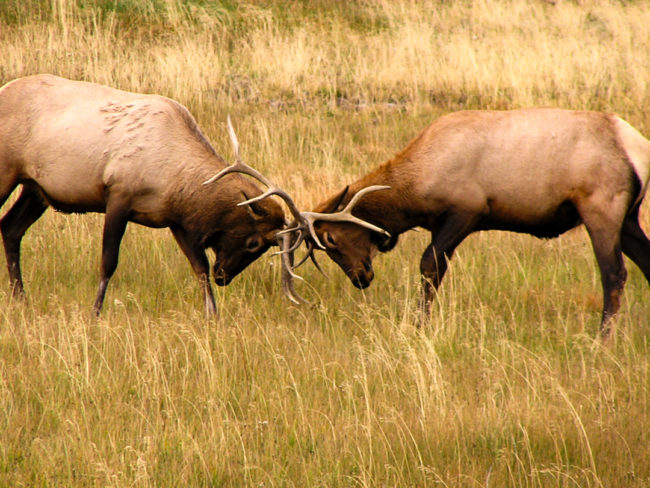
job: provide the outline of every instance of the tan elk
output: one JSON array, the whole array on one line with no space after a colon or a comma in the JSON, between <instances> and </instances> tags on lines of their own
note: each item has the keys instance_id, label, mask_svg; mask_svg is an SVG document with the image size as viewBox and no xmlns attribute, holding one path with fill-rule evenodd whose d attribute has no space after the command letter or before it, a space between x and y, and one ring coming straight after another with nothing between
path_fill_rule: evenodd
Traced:
<instances>
[{"instance_id":1,"label":"tan elk","mask_svg":"<svg viewBox=\"0 0 650 488\"><path fill-rule=\"evenodd\" d=\"M242 206L237 204L262 193L257 186L238 175L212 185L202 184L226 165L201 132L188 110L177 102L161 96L131 93L92 83L72 81L50 75L38 75L15 80L0 88L0 207L17 186L22 185L20 196L0 222L13 294L20 296L24 294L20 265L20 246L23 235L50 205L63 212L105 212L102 247L100 281L94 305L96 315L101 311L108 283L117 266L120 243L129 221L153 228L169 228L199 279L207 313L216 313L216 306L209 280L209 263L205 250L210 247L215 253L213 271L215 282L223 286L282 237L277 235L285 226L284 212L275 201L253 202ZM238 160L238 146L233 130L229 127Z\"/></svg>"},{"instance_id":2,"label":"tan elk","mask_svg":"<svg viewBox=\"0 0 650 488\"><path fill-rule=\"evenodd\" d=\"M554 109L531 109L507 111L464 111L443 116L430 125L393 158L318 206L312 215L313 239L338 264L357 287L367 287L373 278L372 260L376 253L391 250L400 234L414 227L421 227L431 232L431 240L420 261L423 286L421 301L425 319L429 316L431 302L457 246L474 231L494 229L527 233L542 238L553 238L584 222L590 237L600 270L604 297L600 334L606 339L610 333L610 319L618 311L626 275L622 252L636 263L650 283L650 242L639 225L639 209L647 187L650 168L650 142L624 120L612 114ZM388 232L390 237L352 223L331 222L327 213L348 214L350 209L340 210L367 187L384 189L362 197L354 207L354 215Z\"/></svg>"}]
</instances>

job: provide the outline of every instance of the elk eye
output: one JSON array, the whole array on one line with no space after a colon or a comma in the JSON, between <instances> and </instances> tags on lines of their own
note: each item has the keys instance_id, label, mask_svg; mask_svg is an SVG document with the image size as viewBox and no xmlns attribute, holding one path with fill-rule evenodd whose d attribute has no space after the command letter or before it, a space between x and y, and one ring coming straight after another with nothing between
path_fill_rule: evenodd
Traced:
<instances>
[{"instance_id":1,"label":"elk eye","mask_svg":"<svg viewBox=\"0 0 650 488\"><path fill-rule=\"evenodd\" d=\"M331 248L336 248L337 244L333 236L328 232L324 232L323 237L324 240L326 245Z\"/></svg>"},{"instance_id":2,"label":"elk eye","mask_svg":"<svg viewBox=\"0 0 650 488\"><path fill-rule=\"evenodd\" d=\"M262 247L263 243L261 238L257 237L253 236L255 237L249 237L246 242L246 250L251 253L253 253L257 251Z\"/></svg>"}]
</instances>

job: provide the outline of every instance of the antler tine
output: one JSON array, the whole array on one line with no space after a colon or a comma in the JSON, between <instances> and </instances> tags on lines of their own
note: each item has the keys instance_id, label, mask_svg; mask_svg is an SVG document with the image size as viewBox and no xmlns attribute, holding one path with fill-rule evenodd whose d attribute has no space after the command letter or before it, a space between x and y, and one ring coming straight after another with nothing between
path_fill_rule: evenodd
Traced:
<instances>
[{"instance_id":1,"label":"antler tine","mask_svg":"<svg viewBox=\"0 0 650 488\"><path fill-rule=\"evenodd\" d=\"M320 265L317 261L314 253L312 248L308 254L310 258L314 265L318 270L324 276L329 279L329 277L322 269Z\"/></svg>"},{"instance_id":2,"label":"antler tine","mask_svg":"<svg viewBox=\"0 0 650 488\"><path fill-rule=\"evenodd\" d=\"M371 185L373 186L366 187L356 193L344 209L338 213L345 214L350 213L352 209L364 195L373 192L392 188L386 185Z\"/></svg>"},{"instance_id":3,"label":"antler tine","mask_svg":"<svg viewBox=\"0 0 650 488\"><path fill-rule=\"evenodd\" d=\"M251 198L242 202L238 203L237 206L243 206L251 204L269 197L277 193L276 189L272 188L263 193L263 194L256 197Z\"/></svg>"},{"instance_id":4,"label":"antler tine","mask_svg":"<svg viewBox=\"0 0 650 488\"><path fill-rule=\"evenodd\" d=\"M236 162L220 171L220 172L203 182L203 186L204 185L210 184L228 174L237 172L247 174L259 180L263 183L265 183L265 178L255 170L244 163L240 160L237 160Z\"/></svg>"},{"instance_id":5,"label":"antler tine","mask_svg":"<svg viewBox=\"0 0 650 488\"><path fill-rule=\"evenodd\" d=\"M206 185L211 183L219 179L228 174L237 172L249 175L258 180L269 187L275 186L259 172L246 164L241 160L239 152L239 143L236 135L229 114L227 120L228 131L232 143L235 156L235 162L204 182L203 184Z\"/></svg>"},{"instance_id":6,"label":"antler tine","mask_svg":"<svg viewBox=\"0 0 650 488\"><path fill-rule=\"evenodd\" d=\"M238 139L235 133L231 120L229 113L227 116L227 126L229 135L232 143L236 161L240 161L239 150L239 144Z\"/></svg>"},{"instance_id":7,"label":"antler tine","mask_svg":"<svg viewBox=\"0 0 650 488\"><path fill-rule=\"evenodd\" d=\"M279 244L283 250L281 257L282 259L282 281L283 291L292 302L298 305L302 302L308 304L309 302L298 294L295 290L293 284L293 278L302 279L302 278L294 273L292 265L293 254L289 252L290 242L290 236L286 234L278 237Z\"/></svg>"},{"instance_id":8,"label":"antler tine","mask_svg":"<svg viewBox=\"0 0 650 488\"><path fill-rule=\"evenodd\" d=\"M294 243L289 249L285 249L272 253L273 256L282 254L293 253L302 243L306 238L305 229L301 227L296 227L298 228L285 229L276 233L276 236L279 237L296 232L300 232L298 239Z\"/></svg>"},{"instance_id":9,"label":"antler tine","mask_svg":"<svg viewBox=\"0 0 650 488\"><path fill-rule=\"evenodd\" d=\"M313 251L309 250L308 251L297 264L294 265L294 269L298 268L299 267L307 261L307 258L308 260L311 254L312 256Z\"/></svg>"},{"instance_id":10,"label":"antler tine","mask_svg":"<svg viewBox=\"0 0 650 488\"><path fill-rule=\"evenodd\" d=\"M308 251L302 259L296 264L292 267L295 269L299 267L306 262L308 258L312 261L314 265L318 270L322 274L327 278L329 278L327 274L323 271L320 265L317 261L314 252L314 247L311 242L307 242Z\"/></svg>"}]
</instances>

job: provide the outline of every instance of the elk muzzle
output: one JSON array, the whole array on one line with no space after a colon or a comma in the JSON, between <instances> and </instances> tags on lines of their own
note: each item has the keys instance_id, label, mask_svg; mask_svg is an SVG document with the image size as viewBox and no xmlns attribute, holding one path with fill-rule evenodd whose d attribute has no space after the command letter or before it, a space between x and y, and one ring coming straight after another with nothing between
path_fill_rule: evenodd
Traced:
<instances>
[{"instance_id":1,"label":"elk muzzle","mask_svg":"<svg viewBox=\"0 0 650 488\"><path fill-rule=\"evenodd\" d=\"M220 266L216 264L213 268L213 274L216 285L221 286L225 286L229 284L233 277L233 275L230 275Z\"/></svg>"},{"instance_id":2,"label":"elk muzzle","mask_svg":"<svg viewBox=\"0 0 650 488\"><path fill-rule=\"evenodd\" d=\"M372 265L369 261L364 261L362 268L348 270L346 273L350 280L352 281L353 285L359 289L364 289L368 287L371 283L374 277L374 273Z\"/></svg>"}]
</instances>

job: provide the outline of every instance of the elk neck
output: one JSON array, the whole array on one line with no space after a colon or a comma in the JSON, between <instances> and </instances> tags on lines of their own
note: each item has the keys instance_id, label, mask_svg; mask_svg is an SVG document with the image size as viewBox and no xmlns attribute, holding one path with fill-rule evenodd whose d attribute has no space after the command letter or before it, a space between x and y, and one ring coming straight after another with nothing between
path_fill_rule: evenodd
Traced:
<instances>
[{"instance_id":1,"label":"elk neck","mask_svg":"<svg viewBox=\"0 0 650 488\"><path fill-rule=\"evenodd\" d=\"M245 199L241 191L254 196L261 192L258 188L238 175L228 175L221 180L204 186L203 182L225 167L223 160L217 155L205 155L192 161L186 161L169 180L172 184L167 187L166 198L172 213L184 221L184 225L198 230L213 229L216 222L229 220L227 215L238 209L237 204Z\"/></svg>"},{"instance_id":2,"label":"elk neck","mask_svg":"<svg viewBox=\"0 0 650 488\"><path fill-rule=\"evenodd\" d=\"M396 236L412 228L425 224L427 217L424 212L419 212L420 205L414 192L413 178L409 173L410 162L407 151L404 151L350 185L348 193L342 203L346 204L359 191L366 187L373 185L383 185L390 186L390 189L375 191L364 196L354 207L353 214L358 217L381 227L388 231L391 235Z\"/></svg>"}]
</instances>

